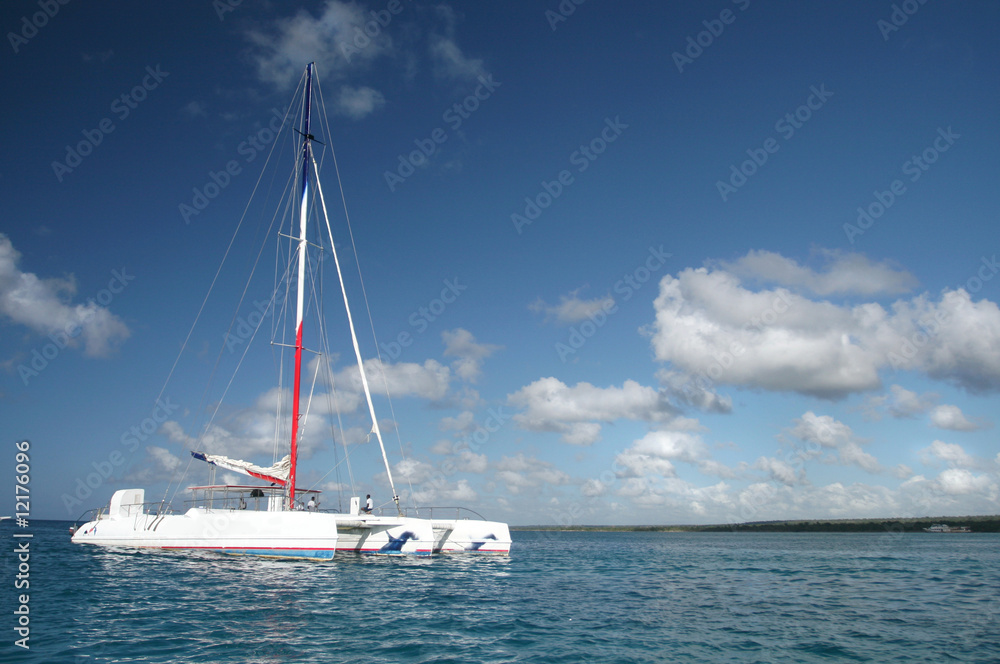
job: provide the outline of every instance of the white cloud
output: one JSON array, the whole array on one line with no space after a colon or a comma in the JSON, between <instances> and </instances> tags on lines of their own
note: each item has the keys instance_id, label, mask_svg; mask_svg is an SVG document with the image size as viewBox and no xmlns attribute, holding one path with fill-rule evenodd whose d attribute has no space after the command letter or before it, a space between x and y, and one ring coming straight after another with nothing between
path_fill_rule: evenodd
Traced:
<instances>
[{"instance_id":1,"label":"white cloud","mask_svg":"<svg viewBox=\"0 0 1000 664\"><path fill-rule=\"evenodd\" d=\"M452 430L457 432L466 434L470 433L476 429L477 425L474 419L474 412L466 410L461 412L457 417L446 417L442 418L439 424L439 428L443 431L447 431Z\"/></svg>"},{"instance_id":2,"label":"white cloud","mask_svg":"<svg viewBox=\"0 0 1000 664\"><path fill-rule=\"evenodd\" d=\"M932 408L939 395L932 393L920 395L915 392L908 390L899 385L895 384L890 387L890 393L883 395L873 395L866 398L864 407L866 418L872 420L881 420L883 410L895 418L912 418Z\"/></svg>"},{"instance_id":3,"label":"white cloud","mask_svg":"<svg viewBox=\"0 0 1000 664\"><path fill-rule=\"evenodd\" d=\"M698 377L693 377L682 372L662 369L657 372L657 377L660 383L673 399L680 403L694 407L706 412L723 413L730 413L732 409L732 399L728 395L722 396L710 387L710 381L702 380Z\"/></svg>"},{"instance_id":4,"label":"white cloud","mask_svg":"<svg viewBox=\"0 0 1000 664\"><path fill-rule=\"evenodd\" d=\"M849 426L827 415L819 416L809 410L795 421L795 426L788 430L790 434L813 447L799 452L799 457L805 459L817 456L822 448L836 450L839 463L846 465L855 465L871 473L880 473L885 470L874 456L862 449L862 440L857 438Z\"/></svg>"},{"instance_id":5,"label":"white cloud","mask_svg":"<svg viewBox=\"0 0 1000 664\"><path fill-rule=\"evenodd\" d=\"M337 113L355 120L362 119L385 105L385 99L382 93L367 86L355 87L345 85L341 87L340 93L336 100L335 108Z\"/></svg>"},{"instance_id":6,"label":"white cloud","mask_svg":"<svg viewBox=\"0 0 1000 664\"><path fill-rule=\"evenodd\" d=\"M436 36L431 39L430 52L434 67L434 71L437 76L448 79L474 79L485 73L482 59L468 58L458 46L453 39L440 36Z\"/></svg>"},{"instance_id":7,"label":"white cloud","mask_svg":"<svg viewBox=\"0 0 1000 664\"><path fill-rule=\"evenodd\" d=\"M399 481L405 481L409 483L418 485L429 481L435 475L435 468L429 463L408 457L402 459L395 464L393 468L393 475Z\"/></svg>"},{"instance_id":8,"label":"white cloud","mask_svg":"<svg viewBox=\"0 0 1000 664\"><path fill-rule=\"evenodd\" d=\"M844 294L874 295L879 294L896 294L911 291L918 283L914 276L887 263L874 263L864 256L856 253L845 253L835 250L820 250L819 255L828 263L820 273L800 265L794 260L769 251L751 250L743 257L732 262L721 261L720 266L737 276L776 284L796 289L807 289L819 295Z\"/></svg>"},{"instance_id":9,"label":"white cloud","mask_svg":"<svg viewBox=\"0 0 1000 664\"><path fill-rule=\"evenodd\" d=\"M560 296L560 302L556 305L550 305L540 298L529 306L530 310L545 314L547 320L551 318L561 324L570 324L582 321L596 315L600 312L610 310L615 304L614 299L608 296L591 299L583 299L578 296L580 288L567 295Z\"/></svg>"},{"instance_id":10,"label":"white cloud","mask_svg":"<svg viewBox=\"0 0 1000 664\"><path fill-rule=\"evenodd\" d=\"M955 431L973 431L982 427L968 420L958 406L954 405L941 405L934 408L930 416L932 425L937 428Z\"/></svg>"},{"instance_id":11,"label":"white cloud","mask_svg":"<svg viewBox=\"0 0 1000 664\"><path fill-rule=\"evenodd\" d=\"M188 118L205 117L207 116L205 105L197 100L193 100L181 108L182 114Z\"/></svg>"},{"instance_id":12,"label":"white cloud","mask_svg":"<svg viewBox=\"0 0 1000 664\"><path fill-rule=\"evenodd\" d=\"M889 413L895 417L910 417L924 412L933 405L936 395L920 395L894 384L891 388L893 400L889 407Z\"/></svg>"},{"instance_id":13,"label":"white cloud","mask_svg":"<svg viewBox=\"0 0 1000 664\"><path fill-rule=\"evenodd\" d=\"M600 440L601 425L594 422L576 422L565 425L562 437L563 441L572 445L588 446Z\"/></svg>"},{"instance_id":14,"label":"white cloud","mask_svg":"<svg viewBox=\"0 0 1000 664\"><path fill-rule=\"evenodd\" d=\"M525 411L514 416L514 420L524 429L562 433L564 441L572 444L589 445L599 439L600 423L608 423L623 419L651 422L666 422L677 413L664 395L650 387L645 387L628 379L621 388L616 387L600 388L585 382L570 387L553 377L539 379L507 397L511 405L523 407Z\"/></svg>"},{"instance_id":15,"label":"white cloud","mask_svg":"<svg viewBox=\"0 0 1000 664\"><path fill-rule=\"evenodd\" d=\"M461 472L465 472L479 474L486 472L488 465L488 459L485 454L477 454L469 450L460 450L458 457L455 461L456 469Z\"/></svg>"},{"instance_id":16,"label":"white cloud","mask_svg":"<svg viewBox=\"0 0 1000 664\"><path fill-rule=\"evenodd\" d=\"M967 454L963 448L958 444L946 443L939 440L934 440L930 446L920 451L921 459L926 465L932 465L939 460L945 463L951 468L974 468L977 464L976 459Z\"/></svg>"},{"instance_id":17,"label":"white cloud","mask_svg":"<svg viewBox=\"0 0 1000 664\"><path fill-rule=\"evenodd\" d=\"M660 281L660 293L655 301L656 319L651 331L655 358L694 376L703 377L707 384L724 383L778 391L795 391L832 398L878 387L878 355L852 341L847 331L852 328L851 314L831 304L813 302L784 290L753 292L744 289L734 275L700 268L683 270L676 279L668 274Z\"/></svg>"},{"instance_id":18,"label":"white cloud","mask_svg":"<svg viewBox=\"0 0 1000 664\"><path fill-rule=\"evenodd\" d=\"M882 467L874 456L864 451L858 443L852 441L840 448L839 454L842 462L848 465L856 465L869 472L874 473L879 473L883 471Z\"/></svg>"},{"instance_id":19,"label":"white cloud","mask_svg":"<svg viewBox=\"0 0 1000 664\"><path fill-rule=\"evenodd\" d=\"M444 355L458 358L452 363L455 375L466 381L475 382L480 377L483 361L502 347L494 345L478 343L470 332L461 328L441 333L446 346Z\"/></svg>"},{"instance_id":20,"label":"white cloud","mask_svg":"<svg viewBox=\"0 0 1000 664\"><path fill-rule=\"evenodd\" d=\"M0 233L0 315L39 334L52 335L63 344L76 347L82 339L85 354L94 357L107 356L121 342L130 337L130 331L122 320L92 300L85 304L72 304L67 301L76 294L76 285L73 277L41 279L36 274L22 271L19 266L21 256L6 235ZM112 282L116 288L124 289L131 277L123 269L118 280L113 275Z\"/></svg>"},{"instance_id":21,"label":"white cloud","mask_svg":"<svg viewBox=\"0 0 1000 664\"><path fill-rule=\"evenodd\" d=\"M392 398L412 396L435 400L443 399L447 393L451 377L449 368L432 359L426 360L423 364L409 363L384 363L378 359L368 359L364 364L369 387L373 395L384 395L387 391ZM339 390L348 388L358 392L362 391L361 381L356 366L347 366L339 371L334 378Z\"/></svg>"},{"instance_id":22,"label":"white cloud","mask_svg":"<svg viewBox=\"0 0 1000 664\"><path fill-rule=\"evenodd\" d=\"M675 428L672 423L668 427L651 431L633 442L631 446L617 456L614 463L617 475L621 477L649 477L672 478L676 476L676 462L685 463L696 467L702 474L721 477L735 477L733 470L713 459L707 446L698 435L682 428ZM689 421L685 420L680 423L685 426Z\"/></svg>"},{"instance_id":23,"label":"white cloud","mask_svg":"<svg viewBox=\"0 0 1000 664\"><path fill-rule=\"evenodd\" d=\"M355 47L356 28L360 28L369 18L361 5L333 0L328 0L317 18L306 10L300 10L293 16L276 20L272 26L250 30L246 36L256 49L254 57L260 79L280 89L290 88L299 78L306 63L315 61L324 80L345 75L349 68L369 62L392 51L392 41L387 32L383 30L361 48ZM345 55L345 51L350 54L350 61Z\"/></svg>"},{"instance_id":24,"label":"white cloud","mask_svg":"<svg viewBox=\"0 0 1000 664\"><path fill-rule=\"evenodd\" d=\"M169 474L174 472L180 467L182 463L181 459L174 455L165 448L154 446L148 446L145 448L148 456L154 461L158 468Z\"/></svg>"},{"instance_id":25,"label":"white cloud","mask_svg":"<svg viewBox=\"0 0 1000 664\"><path fill-rule=\"evenodd\" d=\"M819 416L811 411L808 411L795 421L795 425L789 432L804 442L811 443L824 447L833 448L841 448L853 440L853 432L849 426L827 415Z\"/></svg>"},{"instance_id":26,"label":"white cloud","mask_svg":"<svg viewBox=\"0 0 1000 664\"><path fill-rule=\"evenodd\" d=\"M529 489L539 489L547 485L563 485L571 483L569 475L558 469L552 464L533 457L527 457L520 453L513 457L502 457L495 465L497 470L496 479L505 485L509 493L518 494Z\"/></svg>"},{"instance_id":27,"label":"white cloud","mask_svg":"<svg viewBox=\"0 0 1000 664\"><path fill-rule=\"evenodd\" d=\"M785 289L750 291L730 272L703 268L683 270L675 277L667 274L660 282L660 292L655 301L656 319L648 330L656 359L700 380L709 388L722 383L757 389L796 392L833 400L881 387L880 371L890 369L920 371L936 379L949 381L975 392L1000 390L1000 308L986 299L974 303L964 290L944 291L936 302L926 294L895 302L887 309L877 303L839 305L826 301L814 301Z\"/></svg>"},{"instance_id":28,"label":"white cloud","mask_svg":"<svg viewBox=\"0 0 1000 664\"><path fill-rule=\"evenodd\" d=\"M761 457L754 463L753 467L766 472L770 478L784 485L792 486L802 484L804 480L804 475L801 467L797 470L790 464L783 460L772 457Z\"/></svg>"},{"instance_id":29,"label":"white cloud","mask_svg":"<svg viewBox=\"0 0 1000 664\"><path fill-rule=\"evenodd\" d=\"M939 475L937 482L943 492L950 495L963 495L970 494L991 495L995 497L997 493L997 484L987 475L975 475L967 469L952 468L944 471Z\"/></svg>"},{"instance_id":30,"label":"white cloud","mask_svg":"<svg viewBox=\"0 0 1000 664\"><path fill-rule=\"evenodd\" d=\"M580 489L582 495L589 498L601 496L607 494L608 487L598 479L590 478L585 480Z\"/></svg>"}]
</instances>

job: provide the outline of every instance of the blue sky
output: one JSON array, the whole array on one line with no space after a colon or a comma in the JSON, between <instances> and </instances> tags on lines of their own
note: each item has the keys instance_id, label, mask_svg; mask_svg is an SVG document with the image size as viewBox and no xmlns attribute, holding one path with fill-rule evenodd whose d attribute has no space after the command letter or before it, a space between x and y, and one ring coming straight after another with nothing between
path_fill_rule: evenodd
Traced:
<instances>
[{"instance_id":1,"label":"blue sky","mask_svg":"<svg viewBox=\"0 0 1000 664\"><path fill-rule=\"evenodd\" d=\"M222 345L227 327L269 294L266 278L238 304L265 227L250 221L172 373L173 366L271 150L273 116L287 107L306 62L316 61L355 237L336 237L349 276L361 269L381 358L369 330L361 332L364 354L393 397L375 402L405 504L464 505L511 524L704 523L791 518L1000 513L1000 456L995 419L1000 376L1000 323L995 194L999 140L998 7L990 2L694 3L517 2L513 3L310 2L297 4L216 3L4 3L0 271L0 394L4 439L32 441L32 515L65 519L105 502L116 488L142 485L153 498L208 478L187 460L191 447L270 464L276 389L270 351L249 360L212 420L237 355ZM337 415L318 407L307 428L299 482L323 489L332 507L339 490L389 500L376 448L363 439L365 410L347 373L352 355L344 330L331 321L344 435L325 436ZM324 168L325 195L338 206L336 175ZM343 441L351 455L353 486L343 464ZM13 474L13 444L3 466Z\"/></svg>"}]
</instances>

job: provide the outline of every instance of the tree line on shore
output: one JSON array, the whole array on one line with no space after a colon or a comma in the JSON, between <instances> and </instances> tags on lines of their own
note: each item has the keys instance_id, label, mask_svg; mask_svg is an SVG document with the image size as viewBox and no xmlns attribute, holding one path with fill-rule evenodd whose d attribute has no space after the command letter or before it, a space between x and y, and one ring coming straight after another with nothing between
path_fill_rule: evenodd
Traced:
<instances>
[{"instance_id":1,"label":"tree line on shore","mask_svg":"<svg viewBox=\"0 0 1000 664\"><path fill-rule=\"evenodd\" d=\"M606 532L887 532L921 532L932 525L944 524L954 528L965 526L975 533L1000 533L1000 515L987 516L952 516L905 518L877 518L861 519L768 521L702 525L634 525L630 526L564 525L511 526L511 530L601 531Z\"/></svg>"}]
</instances>

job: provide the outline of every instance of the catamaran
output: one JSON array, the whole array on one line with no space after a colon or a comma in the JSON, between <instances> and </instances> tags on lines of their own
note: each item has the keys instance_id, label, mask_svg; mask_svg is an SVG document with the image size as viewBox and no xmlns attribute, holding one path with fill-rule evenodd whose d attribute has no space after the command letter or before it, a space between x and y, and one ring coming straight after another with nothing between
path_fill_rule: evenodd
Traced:
<instances>
[{"instance_id":1,"label":"catamaran","mask_svg":"<svg viewBox=\"0 0 1000 664\"><path fill-rule=\"evenodd\" d=\"M511 540L507 523L485 520L473 512L448 507L447 515L415 507L412 516L401 507L374 407L319 178L319 169L313 150L314 137L310 127L315 64L306 66L298 133L302 148L297 149L295 181L301 182L297 203L298 231L284 236L291 241L291 264L295 264L296 302L293 331L294 371L289 453L269 467L217 454L193 451L192 457L210 464L213 481L216 468L244 474L265 484L214 484L187 487L194 497L186 511L175 512L167 502L146 502L144 488L116 490L109 503L95 517L73 530L72 542L98 545L210 551L235 554L331 560L336 552L427 555L466 552L509 555ZM306 238L312 216L323 221L340 284L361 383L392 495L392 511L378 514L360 504L359 496L351 497L350 509L344 513L302 508L302 501L308 497L313 507L319 491L296 486L302 413L300 396L308 251L317 247Z\"/></svg>"}]
</instances>

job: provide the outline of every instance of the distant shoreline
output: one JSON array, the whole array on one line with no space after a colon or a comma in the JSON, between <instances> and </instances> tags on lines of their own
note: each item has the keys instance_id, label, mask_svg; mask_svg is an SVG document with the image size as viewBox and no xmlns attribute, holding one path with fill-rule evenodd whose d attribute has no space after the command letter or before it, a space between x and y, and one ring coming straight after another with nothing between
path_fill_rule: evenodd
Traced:
<instances>
[{"instance_id":1,"label":"distant shoreline","mask_svg":"<svg viewBox=\"0 0 1000 664\"><path fill-rule=\"evenodd\" d=\"M908 518L886 518L823 520L814 519L804 520L783 520L726 524L696 525L628 525L622 526L600 525L570 525L566 526L552 525L509 526L512 531L610 532L899 532L923 532L924 528L937 524L945 524L953 527L968 526L973 533L1000 533L1000 515L987 516L951 516Z\"/></svg>"}]
</instances>

